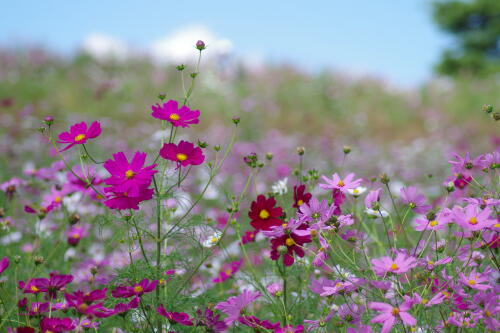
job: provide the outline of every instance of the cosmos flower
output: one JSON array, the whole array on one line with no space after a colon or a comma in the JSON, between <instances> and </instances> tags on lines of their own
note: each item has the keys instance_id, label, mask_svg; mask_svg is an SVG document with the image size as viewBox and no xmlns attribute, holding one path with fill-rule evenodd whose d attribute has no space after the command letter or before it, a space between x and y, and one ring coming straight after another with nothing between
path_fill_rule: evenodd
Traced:
<instances>
[{"instance_id":1,"label":"cosmos flower","mask_svg":"<svg viewBox=\"0 0 500 333\"><path fill-rule=\"evenodd\" d=\"M406 188L401 188L401 198L403 202L407 205L414 211L418 213L424 214L432 208L432 205L425 204L426 200L425 196L419 193L415 186L410 186Z\"/></svg>"},{"instance_id":2,"label":"cosmos flower","mask_svg":"<svg viewBox=\"0 0 500 333\"><path fill-rule=\"evenodd\" d=\"M222 236L222 232L217 230L205 240L202 244L205 247L210 248L214 246L218 243Z\"/></svg>"},{"instance_id":3,"label":"cosmos flower","mask_svg":"<svg viewBox=\"0 0 500 333\"><path fill-rule=\"evenodd\" d=\"M312 194L304 191L306 191L306 186L303 184L298 186L296 184L294 187L294 200L293 207L299 209L304 203L308 204L312 196Z\"/></svg>"},{"instance_id":4,"label":"cosmos flower","mask_svg":"<svg viewBox=\"0 0 500 333\"><path fill-rule=\"evenodd\" d=\"M186 313L180 312L182 313L176 312L167 312L162 304L160 304L157 309L158 314L166 318L172 323L177 323L186 326L193 326L193 323L188 314Z\"/></svg>"},{"instance_id":5,"label":"cosmos flower","mask_svg":"<svg viewBox=\"0 0 500 333\"><path fill-rule=\"evenodd\" d=\"M138 308L140 302L140 298L136 296L130 302L126 303L120 303L116 304L113 310L114 314L122 314L127 312L132 309Z\"/></svg>"},{"instance_id":6,"label":"cosmos flower","mask_svg":"<svg viewBox=\"0 0 500 333\"><path fill-rule=\"evenodd\" d=\"M282 224L282 220L280 218L283 212L282 207L275 207L276 203L275 199L271 197L266 199L265 195L259 195L256 200L251 203L251 208L248 215L251 220L250 224L254 228L258 230L269 230L273 226L277 226Z\"/></svg>"},{"instance_id":7,"label":"cosmos flower","mask_svg":"<svg viewBox=\"0 0 500 333\"><path fill-rule=\"evenodd\" d=\"M490 218L492 211L490 207L486 207L483 211L478 205L470 204L461 210L458 206L453 209L453 216L456 223L466 231L478 231L487 228L491 227L496 224L495 220Z\"/></svg>"},{"instance_id":8,"label":"cosmos flower","mask_svg":"<svg viewBox=\"0 0 500 333\"><path fill-rule=\"evenodd\" d=\"M61 133L59 136L58 144L59 143L67 144L67 146L61 150L61 152L69 149L77 144L86 144L87 140L92 139L98 137L101 133L101 127L99 121L95 121L87 128L86 122L77 123L70 127L70 131Z\"/></svg>"},{"instance_id":9,"label":"cosmos flower","mask_svg":"<svg viewBox=\"0 0 500 333\"><path fill-rule=\"evenodd\" d=\"M492 288L492 286L488 284L489 282L488 276L486 274L480 273L477 272L474 268L468 275L465 275L462 271L460 274L460 282L468 287L472 288L473 289L484 291Z\"/></svg>"},{"instance_id":10,"label":"cosmos flower","mask_svg":"<svg viewBox=\"0 0 500 333\"><path fill-rule=\"evenodd\" d=\"M185 105L178 107L178 102L174 100L170 100L161 106L158 104L151 106L152 112L152 117L170 122L174 127L183 127L187 128L192 124L198 124L199 122L200 110L190 110L190 108Z\"/></svg>"},{"instance_id":11,"label":"cosmos flower","mask_svg":"<svg viewBox=\"0 0 500 333\"><path fill-rule=\"evenodd\" d=\"M156 289L157 283L158 285L158 280L152 280L151 282L147 279L143 279L138 283L132 286L120 286L116 288L116 289L112 291L112 296L118 298L125 298L135 296L140 296L144 294L144 293L148 293Z\"/></svg>"},{"instance_id":12,"label":"cosmos flower","mask_svg":"<svg viewBox=\"0 0 500 333\"><path fill-rule=\"evenodd\" d=\"M282 254L284 265L289 266L294 263L294 253L299 257L304 257L305 253L303 249L303 245L312 241L310 231L304 229L307 227L299 219L291 219L289 223L279 226L273 227L268 231L263 231L264 235L271 238L271 260L277 260Z\"/></svg>"},{"instance_id":13,"label":"cosmos flower","mask_svg":"<svg viewBox=\"0 0 500 333\"><path fill-rule=\"evenodd\" d=\"M155 164L144 166L146 160L147 154L142 152L136 152L130 163L128 162L127 158L123 152L120 152L113 154L113 159L107 160L104 164L104 168L109 172L111 176L105 180L106 184L111 186L111 190L116 193L127 193L127 196L132 197L138 197L140 192L151 184L153 175L158 171L153 169L157 166Z\"/></svg>"},{"instance_id":14,"label":"cosmos flower","mask_svg":"<svg viewBox=\"0 0 500 333\"><path fill-rule=\"evenodd\" d=\"M373 318L370 322L373 323L379 323L383 324L382 328L381 333L385 333L390 332L397 320L401 320L405 325L411 326L415 326L417 322L415 318L408 313L411 308L410 302L404 302L398 307L386 303L374 302L370 302L367 306L371 309L380 312L380 314Z\"/></svg>"},{"instance_id":15,"label":"cosmos flower","mask_svg":"<svg viewBox=\"0 0 500 333\"><path fill-rule=\"evenodd\" d=\"M415 226L414 226L416 231L431 230L441 230L445 229L446 225L451 222L450 217L451 211L444 209L438 213L433 219L429 220L426 218L419 218L415 219Z\"/></svg>"},{"instance_id":16,"label":"cosmos flower","mask_svg":"<svg viewBox=\"0 0 500 333\"><path fill-rule=\"evenodd\" d=\"M379 188L369 192L364 201L365 207L368 209L372 209L374 208L374 204L379 202L380 200L380 195L382 190L383 189Z\"/></svg>"},{"instance_id":17,"label":"cosmos flower","mask_svg":"<svg viewBox=\"0 0 500 333\"><path fill-rule=\"evenodd\" d=\"M9 258L7 257L3 257L0 261L0 274L2 274L9 266Z\"/></svg>"},{"instance_id":18,"label":"cosmos flower","mask_svg":"<svg viewBox=\"0 0 500 333\"><path fill-rule=\"evenodd\" d=\"M128 209L139 210L139 203L152 199L154 191L155 190L147 188L145 189L141 189L137 197L131 197L126 194L128 193L118 193L111 190L104 189L105 192L108 192L107 196L107 200L103 202L108 208L113 209L123 210Z\"/></svg>"},{"instance_id":19,"label":"cosmos flower","mask_svg":"<svg viewBox=\"0 0 500 333\"><path fill-rule=\"evenodd\" d=\"M300 206L299 211L297 215L301 221L308 222L310 223L320 221L325 222L329 217L328 215L330 207L327 200L322 200L320 201L314 197L310 199L309 203L305 203Z\"/></svg>"},{"instance_id":20,"label":"cosmos flower","mask_svg":"<svg viewBox=\"0 0 500 333\"><path fill-rule=\"evenodd\" d=\"M193 143L181 140L178 145L172 143L168 143L164 144L159 153L162 158L175 162L176 162L178 168L182 166L185 167L191 165L199 165L203 163L205 159L205 157L200 147L196 147Z\"/></svg>"},{"instance_id":21,"label":"cosmos flower","mask_svg":"<svg viewBox=\"0 0 500 333\"><path fill-rule=\"evenodd\" d=\"M357 197L366 192L367 188L362 186L358 186L358 187L352 189L348 189L347 192L351 195L355 197Z\"/></svg>"},{"instance_id":22,"label":"cosmos flower","mask_svg":"<svg viewBox=\"0 0 500 333\"><path fill-rule=\"evenodd\" d=\"M246 326L251 327L257 330L261 330L263 329L268 330L272 330L276 329L280 327L280 323L274 323L274 324L267 320L262 320L254 316L239 316L238 321L242 324Z\"/></svg>"},{"instance_id":23,"label":"cosmos flower","mask_svg":"<svg viewBox=\"0 0 500 333\"><path fill-rule=\"evenodd\" d=\"M295 327L291 325L284 325L286 326L276 328L274 331L274 333L303 333L304 331L304 327L301 325L299 325Z\"/></svg>"},{"instance_id":24,"label":"cosmos flower","mask_svg":"<svg viewBox=\"0 0 500 333\"><path fill-rule=\"evenodd\" d=\"M283 195L287 193L288 191L287 184L288 178L285 177L285 178L278 181L274 184L271 187L272 193L275 195Z\"/></svg>"},{"instance_id":25,"label":"cosmos flower","mask_svg":"<svg viewBox=\"0 0 500 333\"><path fill-rule=\"evenodd\" d=\"M203 312L201 309L197 309L197 321L196 325L199 326L205 327L208 332L220 333L226 331L227 327L226 323L220 319L220 314L215 315L211 309L207 307Z\"/></svg>"},{"instance_id":26,"label":"cosmos flower","mask_svg":"<svg viewBox=\"0 0 500 333\"><path fill-rule=\"evenodd\" d=\"M51 332L55 333L62 332L67 332L71 331L76 328L76 326L71 319L72 318L52 318L44 317L40 322L40 328L42 333Z\"/></svg>"},{"instance_id":27,"label":"cosmos flower","mask_svg":"<svg viewBox=\"0 0 500 333\"><path fill-rule=\"evenodd\" d=\"M231 325L233 322L237 321L243 309L245 309L248 305L252 303L261 296L260 292L253 292L249 290L243 290L242 294L235 296L230 297L225 301L218 303L215 307L215 309L219 310L229 316L224 319L224 321L227 325Z\"/></svg>"},{"instance_id":28,"label":"cosmos flower","mask_svg":"<svg viewBox=\"0 0 500 333\"><path fill-rule=\"evenodd\" d=\"M372 260L373 269L376 274L380 276L383 276L388 273L398 274L402 274L408 271L416 266L417 262L415 258L404 253L398 252L395 259L393 259L390 257L386 256Z\"/></svg>"},{"instance_id":29,"label":"cosmos flower","mask_svg":"<svg viewBox=\"0 0 500 333\"><path fill-rule=\"evenodd\" d=\"M49 278L35 278L30 280L25 288L24 293L37 293L42 292L47 293L47 297L50 299L55 299L57 296L57 291L63 290L65 286L73 281L73 275L62 275L51 272Z\"/></svg>"},{"instance_id":30,"label":"cosmos flower","mask_svg":"<svg viewBox=\"0 0 500 333\"><path fill-rule=\"evenodd\" d=\"M334 173L331 180L325 176L321 176L325 183L319 183L320 188L327 189L332 189L332 190L336 189L340 191L345 194L350 190L357 188L361 184L362 180L360 179L354 179L355 175L354 173L349 173L346 177L342 179L337 173Z\"/></svg>"},{"instance_id":31,"label":"cosmos flower","mask_svg":"<svg viewBox=\"0 0 500 333\"><path fill-rule=\"evenodd\" d=\"M240 268L243 263L243 259L240 259L240 260L224 264L221 269L218 277L212 280L215 283L220 283L225 281L231 277L238 272Z\"/></svg>"},{"instance_id":32,"label":"cosmos flower","mask_svg":"<svg viewBox=\"0 0 500 333\"><path fill-rule=\"evenodd\" d=\"M84 237L88 235L88 227L81 225L75 225L70 228L67 232L67 241L69 245L73 246L77 246L81 239Z\"/></svg>"}]
</instances>

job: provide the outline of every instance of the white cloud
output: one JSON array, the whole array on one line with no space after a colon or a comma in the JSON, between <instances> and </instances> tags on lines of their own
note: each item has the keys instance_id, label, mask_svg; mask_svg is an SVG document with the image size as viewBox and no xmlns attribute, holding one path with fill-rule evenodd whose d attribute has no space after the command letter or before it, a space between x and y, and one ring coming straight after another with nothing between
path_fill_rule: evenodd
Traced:
<instances>
[{"instance_id":1,"label":"white cloud","mask_svg":"<svg viewBox=\"0 0 500 333\"><path fill-rule=\"evenodd\" d=\"M83 51L98 59L107 59L111 58L120 59L124 59L130 56L131 50L129 46L124 41L114 37L107 35L99 33L91 33L84 41L82 47Z\"/></svg>"},{"instance_id":2,"label":"white cloud","mask_svg":"<svg viewBox=\"0 0 500 333\"><path fill-rule=\"evenodd\" d=\"M206 27L201 25L193 25L184 27L174 31L165 37L152 43L150 50L151 55L155 60L163 62L186 62L196 60L196 54L195 45L198 40L204 41L208 49L204 54L205 57L216 57L230 53L233 47L233 43L228 39L217 37L212 31Z\"/></svg>"}]
</instances>

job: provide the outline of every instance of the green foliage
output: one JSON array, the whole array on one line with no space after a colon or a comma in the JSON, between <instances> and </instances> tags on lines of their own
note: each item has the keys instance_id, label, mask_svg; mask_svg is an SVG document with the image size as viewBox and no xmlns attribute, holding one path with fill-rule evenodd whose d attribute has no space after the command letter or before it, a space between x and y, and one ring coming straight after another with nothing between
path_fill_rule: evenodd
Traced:
<instances>
[{"instance_id":1,"label":"green foliage","mask_svg":"<svg viewBox=\"0 0 500 333\"><path fill-rule=\"evenodd\" d=\"M444 31L454 36L456 40L456 46L443 52L441 61L436 67L437 73L453 76L464 74L482 76L495 73L500 70L500 1L494 0L476 0L472 1L454 0L444 0L433 3L433 16L438 26Z\"/></svg>"}]
</instances>

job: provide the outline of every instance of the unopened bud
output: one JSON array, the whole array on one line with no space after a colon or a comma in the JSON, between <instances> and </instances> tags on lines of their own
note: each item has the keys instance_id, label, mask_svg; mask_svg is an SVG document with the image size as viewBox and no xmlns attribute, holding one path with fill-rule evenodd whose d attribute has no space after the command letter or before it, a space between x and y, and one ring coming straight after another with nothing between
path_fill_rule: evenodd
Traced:
<instances>
[{"instance_id":1,"label":"unopened bud","mask_svg":"<svg viewBox=\"0 0 500 333\"><path fill-rule=\"evenodd\" d=\"M176 66L176 68L178 71L182 71L187 67L183 64Z\"/></svg>"},{"instance_id":2,"label":"unopened bud","mask_svg":"<svg viewBox=\"0 0 500 333\"><path fill-rule=\"evenodd\" d=\"M92 266L90 269L90 271L92 275L96 275L98 271L98 268L96 266Z\"/></svg>"},{"instance_id":3,"label":"unopened bud","mask_svg":"<svg viewBox=\"0 0 500 333\"><path fill-rule=\"evenodd\" d=\"M198 40L196 43L196 49L198 49L200 51L204 50L206 47L205 43L201 40Z\"/></svg>"},{"instance_id":4,"label":"unopened bud","mask_svg":"<svg viewBox=\"0 0 500 333\"><path fill-rule=\"evenodd\" d=\"M212 148L217 152L219 152L221 148L220 145L216 145Z\"/></svg>"},{"instance_id":5,"label":"unopened bud","mask_svg":"<svg viewBox=\"0 0 500 333\"><path fill-rule=\"evenodd\" d=\"M46 128L44 127L40 127L36 129L41 133L44 133Z\"/></svg>"},{"instance_id":6,"label":"unopened bud","mask_svg":"<svg viewBox=\"0 0 500 333\"><path fill-rule=\"evenodd\" d=\"M17 255L13 257L14 261L14 263L18 264L21 260L21 256Z\"/></svg>"},{"instance_id":7,"label":"unopened bud","mask_svg":"<svg viewBox=\"0 0 500 333\"><path fill-rule=\"evenodd\" d=\"M270 161L273 159L273 154L271 152L267 152L266 155L266 159Z\"/></svg>"},{"instance_id":8,"label":"unopened bud","mask_svg":"<svg viewBox=\"0 0 500 333\"><path fill-rule=\"evenodd\" d=\"M344 154L346 154L346 155L350 153L351 151L351 147L349 146L344 146L343 149Z\"/></svg>"},{"instance_id":9,"label":"unopened bud","mask_svg":"<svg viewBox=\"0 0 500 333\"><path fill-rule=\"evenodd\" d=\"M195 78L197 77L198 73L192 73L191 72L190 77L194 79Z\"/></svg>"},{"instance_id":10,"label":"unopened bud","mask_svg":"<svg viewBox=\"0 0 500 333\"><path fill-rule=\"evenodd\" d=\"M287 246L281 245L277 247L277 249L280 254L284 254L288 252L288 250Z\"/></svg>"},{"instance_id":11,"label":"unopened bud","mask_svg":"<svg viewBox=\"0 0 500 333\"><path fill-rule=\"evenodd\" d=\"M304 156L305 151L305 147L299 146L298 148L297 146L297 150L296 148L298 155L302 156L303 154Z\"/></svg>"},{"instance_id":12,"label":"unopened bud","mask_svg":"<svg viewBox=\"0 0 500 333\"><path fill-rule=\"evenodd\" d=\"M197 143L200 148L205 148L209 145L205 142L200 140L199 139Z\"/></svg>"},{"instance_id":13,"label":"unopened bud","mask_svg":"<svg viewBox=\"0 0 500 333\"><path fill-rule=\"evenodd\" d=\"M44 122L47 126L51 126L53 124L54 120L55 119L51 116L46 116L48 117L45 117L43 121L44 121Z\"/></svg>"},{"instance_id":14,"label":"unopened bud","mask_svg":"<svg viewBox=\"0 0 500 333\"><path fill-rule=\"evenodd\" d=\"M33 258L35 265L39 265L44 263L45 260L44 257L40 256L36 256Z\"/></svg>"},{"instance_id":15,"label":"unopened bud","mask_svg":"<svg viewBox=\"0 0 500 333\"><path fill-rule=\"evenodd\" d=\"M71 215L70 215L68 219L69 223L72 225L73 225L79 222L80 220L80 215L75 213Z\"/></svg>"},{"instance_id":16,"label":"unopened bud","mask_svg":"<svg viewBox=\"0 0 500 333\"><path fill-rule=\"evenodd\" d=\"M240 117L236 116L234 116L233 115L232 120L235 125L238 125L240 121Z\"/></svg>"},{"instance_id":17,"label":"unopened bud","mask_svg":"<svg viewBox=\"0 0 500 333\"><path fill-rule=\"evenodd\" d=\"M166 93L160 93L158 96L158 97L162 102L166 97Z\"/></svg>"},{"instance_id":18,"label":"unopened bud","mask_svg":"<svg viewBox=\"0 0 500 333\"><path fill-rule=\"evenodd\" d=\"M492 113L493 111L493 106L491 105L485 104L487 105L483 105L482 107L482 111L488 113Z\"/></svg>"},{"instance_id":19,"label":"unopened bud","mask_svg":"<svg viewBox=\"0 0 500 333\"><path fill-rule=\"evenodd\" d=\"M382 173L380 176L380 182L383 184L388 184L390 182L390 178L389 177L386 173Z\"/></svg>"},{"instance_id":20,"label":"unopened bud","mask_svg":"<svg viewBox=\"0 0 500 333\"><path fill-rule=\"evenodd\" d=\"M493 112L493 119L496 121L500 120L500 114L499 112L495 112L494 114Z\"/></svg>"},{"instance_id":21,"label":"unopened bud","mask_svg":"<svg viewBox=\"0 0 500 333\"><path fill-rule=\"evenodd\" d=\"M447 184L446 189L449 193L454 191L455 189L455 187L454 182L451 181Z\"/></svg>"}]
</instances>

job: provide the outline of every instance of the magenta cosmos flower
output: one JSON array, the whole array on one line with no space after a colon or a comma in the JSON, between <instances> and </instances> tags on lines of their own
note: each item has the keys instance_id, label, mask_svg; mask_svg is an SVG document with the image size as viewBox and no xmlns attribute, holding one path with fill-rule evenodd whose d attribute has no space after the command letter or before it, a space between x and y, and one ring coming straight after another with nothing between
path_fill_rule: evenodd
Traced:
<instances>
[{"instance_id":1,"label":"magenta cosmos flower","mask_svg":"<svg viewBox=\"0 0 500 333\"><path fill-rule=\"evenodd\" d=\"M332 175L332 179L327 178L326 176L322 176L324 183L319 184L320 188L326 189L330 189L334 190L336 189L344 193L348 193L348 190L354 189L360 185L362 181L361 179L354 179L355 175L354 173L350 173L343 179L336 173Z\"/></svg>"},{"instance_id":2,"label":"magenta cosmos flower","mask_svg":"<svg viewBox=\"0 0 500 333\"><path fill-rule=\"evenodd\" d=\"M46 317L41 320L40 325L41 332L45 333L47 332L51 332L55 333L60 332L66 332L74 330L76 326L72 320L71 318L50 318Z\"/></svg>"},{"instance_id":3,"label":"magenta cosmos flower","mask_svg":"<svg viewBox=\"0 0 500 333\"><path fill-rule=\"evenodd\" d=\"M112 292L112 296L118 298L120 297L125 298L133 296L140 296L146 293L153 291L156 287L158 283L158 280L154 280L150 282L148 279L142 279L139 283L132 286L122 286L118 287Z\"/></svg>"},{"instance_id":4,"label":"magenta cosmos flower","mask_svg":"<svg viewBox=\"0 0 500 333\"><path fill-rule=\"evenodd\" d=\"M226 301L218 303L215 307L215 309L219 310L229 316L224 319L224 321L227 325L231 325L233 322L237 321L243 309L253 302L261 296L260 292L253 292L248 290L244 290L241 295L230 297Z\"/></svg>"},{"instance_id":5,"label":"magenta cosmos flower","mask_svg":"<svg viewBox=\"0 0 500 333\"><path fill-rule=\"evenodd\" d=\"M193 326L193 322L192 321L187 313L171 312L167 312L162 304L161 303L159 307L158 305L157 311L160 315L166 318L172 323L178 323L185 326Z\"/></svg>"},{"instance_id":6,"label":"magenta cosmos flower","mask_svg":"<svg viewBox=\"0 0 500 333\"><path fill-rule=\"evenodd\" d=\"M473 289L484 291L492 288L492 286L488 284L489 280L487 274L480 273L475 270L477 269L475 269L470 272L468 276L467 277L464 273L460 273L460 282L469 287Z\"/></svg>"},{"instance_id":7,"label":"magenta cosmos flower","mask_svg":"<svg viewBox=\"0 0 500 333\"><path fill-rule=\"evenodd\" d=\"M10 264L8 257L4 257L0 262L0 274L2 274L9 266L9 262Z\"/></svg>"},{"instance_id":8,"label":"magenta cosmos flower","mask_svg":"<svg viewBox=\"0 0 500 333\"><path fill-rule=\"evenodd\" d=\"M155 190L147 188L145 189L141 189L137 197L131 197L126 194L128 193L116 193L110 190L104 189L104 191L109 193L107 197L108 198L104 203L108 208L113 209L123 210L128 209L139 210L139 205L142 201L146 201L152 199L154 191Z\"/></svg>"},{"instance_id":9,"label":"magenta cosmos flower","mask_svg":"<svg viewBox=\"0 0 500 333\"><path fill-rule=\"evenodd\" d=\"M162 105L156 104L151 107L153 111L151 115L155 118L168 121L175 127L188 127L192 124L198 124L199 122L200 110L191 110L185 105L178 109L178 102L174 100L170 100Z\"/></svg>"},{"instance_id":10,"label":"magenta cosmos flower","mask_svg":"<svg viewBox=\"0 0 500 333\"><path fill-rule=\"evenodd\" d=\"M377 311L381 313L372 319L370 323L379 323L384 324L382 328L381 333L386 333L390 331L399 318L404 324L411 326L415 326L417 322L415 318L408 313L411 307L411 302L406 301L398 307L385 303L375 302L370 302L368 306L371 309Z\"/></svg>"},{"instance_id":11,"label":"magenta cosmos flower","mask_svg":"<svg viewBox=\"0 0 500 333\"><path fill-rule=\"evenodd\" d=\"M386 256L376 259L372 259L373 270L377 275L382 276L388 273L402 274L408 271L413 268L417 265L417 260L413 257L405 254L401 252L399 252L394 260L390 257Z\"/></svg>"},{"instance_id":12,"label":"magenta cosmos flower","mask_svg":"<svg viewBox=\"0 0 500 333\"><path fill-rule=\"evenodd\" d=\"M90 139L98 137L101 133L101 127L99 121L94 121L88 128L86 122L77 123L70 127L70 131L61 133L59 136L58 144L59 143L67 144L67 146L61 150L61 152L69 149L77 144L85 144L89 138Z\"/></svg>"},{"instance_id":13,"label":"magenta cosmos flower","mask_svg":"<svg viewBox=\"0 0 500 333\"><path fill-rule=\"evenodd\" d=\"M42 292L47 293L47 297L50 299L53 299L57 297L57 291L63 290L65 286L73 281L73 275L62 275L51 272L50 274L50 278L35 278L30 280L27 285L28 288L25 288L24 293L37 293Z\"/></svg>"},{"instance_id":14,"label":"magenta cosmos flower","mask_svg":"<svg viewBox=\"0 0 500 333\"><path fill-rule=\"evenodd\" d=\"M202 151L200 147L195 147L193 143L181 140L178 145L171 143L164 144L159 153L162 158L172 161L177 163L177 169L181 166L185 167L189 165L199 165L203 163L205 158Z\"/></svg>"},{"instance_id":15,"label":"magenta cosmos flower","mask_svg":"<svg viewBox=\"0 0 500 333\"><path fill-rule=\"evenodd\" d=\"M136 152L129 164L127 158L123 152L119 152L113 155L113 159L109 159L104 164L104 168L112 175L104 181L106 184L112 186L112 191L119 193L127 193L127 196L132 197L138 197L141 190L147 188L151 183L153 175L158 171L153 169L157 166L155 164L144 166L146 160L147 154L142 152Z\"/></svg>"},{"instance_id":16,"label":"magenta cosmos flower","mask_svg":"<svg viewBox=\"0 0 500 333\"><path fill-rule=\"evenodd\" d=\"M240 259L240 260L228 263L227 263L223 265L218 277L214 279L213 280L214 283L220 283L225 281L231 277L238 272L240 268L243 263L243 259Z\"/></svg>"}]
</instances>

